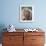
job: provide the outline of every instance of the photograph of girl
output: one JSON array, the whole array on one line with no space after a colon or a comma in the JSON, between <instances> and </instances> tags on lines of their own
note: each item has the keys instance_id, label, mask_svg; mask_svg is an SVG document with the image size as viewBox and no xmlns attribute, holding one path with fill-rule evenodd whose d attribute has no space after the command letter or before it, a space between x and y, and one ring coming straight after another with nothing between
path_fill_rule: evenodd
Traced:
<instances>
[{"instance_id":1,"label":"photograph of girl","mask_svg":"<svg viewBox=\"0 0 46 46\"><path fill-rule=\"evenodd\" d=\"M32 6L23 6L19 9L21 10L20 13L20 18L21 22L31 22L32 20Z\"/></svg>"}]
</instances>

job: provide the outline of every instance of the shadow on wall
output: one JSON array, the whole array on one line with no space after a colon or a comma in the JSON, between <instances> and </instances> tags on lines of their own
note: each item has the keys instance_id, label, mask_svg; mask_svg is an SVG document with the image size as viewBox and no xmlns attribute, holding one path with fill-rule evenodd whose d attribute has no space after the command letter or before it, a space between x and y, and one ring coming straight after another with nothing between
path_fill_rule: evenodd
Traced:
<instances>
[{"instance_id":1,"label":"shadow on wall","mask_svg":"<svg viewBox=\"0 0 46 46\"><path fill-rule=\"evenodd\" d=\"M2 43L2 38L3 34L2 33L7 31L3 29L7 27L3 24L0 24L0 43Z\"/></svg>"}]
</instances>

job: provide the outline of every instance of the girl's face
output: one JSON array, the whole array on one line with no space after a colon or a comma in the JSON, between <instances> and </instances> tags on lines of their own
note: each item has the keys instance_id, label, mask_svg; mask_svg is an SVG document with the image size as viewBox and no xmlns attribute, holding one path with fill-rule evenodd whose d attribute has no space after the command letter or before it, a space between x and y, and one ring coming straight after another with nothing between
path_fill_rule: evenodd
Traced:
<instances>
[{"instance_id":1,"label":"girl's face","mask_svg":"<svg viewBox=\"0 0 46 46\"><path fill-rule=\"evenodd\" d=\"M29 17L30 15L30 11L24 11L24 15L25 17Z\"/></svg>"}]
</instances>

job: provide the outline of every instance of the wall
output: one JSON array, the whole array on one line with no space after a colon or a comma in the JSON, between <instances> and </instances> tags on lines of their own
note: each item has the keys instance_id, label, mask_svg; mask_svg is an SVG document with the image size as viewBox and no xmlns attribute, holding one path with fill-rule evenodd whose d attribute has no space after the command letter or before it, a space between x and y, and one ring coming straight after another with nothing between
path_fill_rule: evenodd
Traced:
<instances>
[{"instance_id":1,"label":"wall","mask_svg":"<svg viewBox=\"0 0 46 46\"><path fill-rule=\"evenodd\" d=\"M10 24L16 25L14 26L17 28L27 28L31 27L29 28L34 27L39 27L39 25L45 28L46 26L46 20L45 22L46 18L46 12L45 14L46 10L45 7L46 9L45 3L46 5L46 1L44 0L45 1L41 0L0 0L1 7L0 5L1 8L0 11L1 9L0 13L1 11L0 18L0 24L4 24L6 26ZM19 8L21 7L18 7L22 4L27 4L25 5L29 4L27 5L33 5L35 8L34 9L35 21L30 23L21 23L19 20L19 11L20 13Z\"/></svg>"},{"instance_id":2,"label":"wall","mask_svg":"<svg viewBox=\"0 0 46 46\"><path fill-rule=\"evenodd\" d=\"M17 28L27 28L31 27L29 28L34 27L38 27L38 25L39 21L38 23L39 17L36 13L37 9L36 11L36 6L34 5L35 3L34 4L32 0L1 0L1 12L0 19L0 23L5 25L6 26L10 24L16 25L14 26ZM21 4L25 4L28 5L26 4L32 5L32 3L35 7L35 14L34 14L36 18L36 20L34 22L30 23L21 23L19 20L19 11L20 13L19 9Z\"/></svg>"},{"instance_id":3,"label":"wall","mask_svg":"<svg viewBox=\"0 0 46 46\"><path fill-rule=\"evenodd\" d=\"M46 10L45 7L46 9L45 3L46 5L46 1L44 0L45 1L41 0L43 1L39 0L0 0L1 7L0 5L1 8L0 9L1 14L0 15L0 24L4 24L6 26L10 24L16 25L14 26L17 28L27 28L31 27L29 28L34 27L39 27L39 25L45 28L46 26L46 20L45 22L46 18L46 12L45 14ZM21 7L18 7L22 4L27 4L25 5L29 4L27 5L33 5L35 8L34 9L35 21L30 23L21 23L19 20L19 11L20 13L19 8Z\"/></svg>"}]
</instances>

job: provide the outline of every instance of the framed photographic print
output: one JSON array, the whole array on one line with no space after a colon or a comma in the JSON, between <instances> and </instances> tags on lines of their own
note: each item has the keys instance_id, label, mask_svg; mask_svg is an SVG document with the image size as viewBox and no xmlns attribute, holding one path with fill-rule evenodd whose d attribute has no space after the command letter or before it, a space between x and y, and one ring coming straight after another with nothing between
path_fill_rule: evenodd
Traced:
<instances>
[{"instance_id":1,"label":"framed photographic print","mask_svg":"<svg viewBox=\"0 0 46 46\"><path fill-rule=\"evenodd\" d=\"M30 22L34 21L34 7L31 5L20 5L20 22Z\"/></svg>"}]
</instances>

